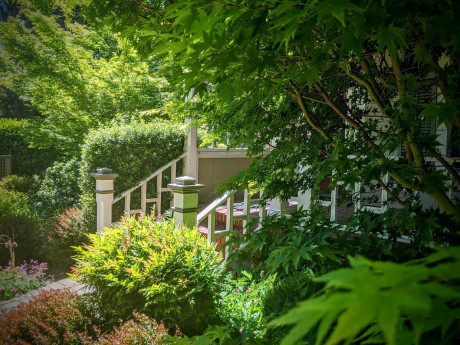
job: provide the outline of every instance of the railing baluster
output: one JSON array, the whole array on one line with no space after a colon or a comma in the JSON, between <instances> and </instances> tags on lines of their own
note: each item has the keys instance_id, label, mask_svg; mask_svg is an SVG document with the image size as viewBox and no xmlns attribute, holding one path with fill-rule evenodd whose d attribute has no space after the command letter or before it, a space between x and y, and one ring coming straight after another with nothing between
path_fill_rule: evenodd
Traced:
<instances>
[{"instance_id":1,"label":"railing baluster","mask_svg":"<svg viewBox=\"0 0 460 345\"><path fill-rule=\"evenodd\" d=\"M216 213L214 209L208 216L208 237L207 235L208 244L209 244L213 243L215 236L215 227Z\"/></svg>"},{"instance_id":2,"label":"railing baluster","mask_svg":"<svg viewBox=\"0 0 460 345\"><path fill-rule=\"evenodd\" d=\"M388 210L388 194L384 188L382 186L381 197L381 213L383 213ZM388 173L386 173L383 178L383 181L385 185L388 185L389 177Z\"/></svg>"},{"instance_id":3,"label":"railing baluster","mask_svg":"<svg viewBox=\"0 0 460 345\"><path fill-rule=\"evenodd\" d=\"M250 218L250 200L249 191L250 190L246 189L244 191L244 199L243 203L244 215L246 216L242 223L243 223L243 234L247 233L246 232L246 226Z\"/></svg>"},{"instance_id":4,"label":"railing baluster","mask_svg":"<svg viewBox=\"0 0 460 345\"><path fill-rule=\"evenodd\" d=\"M127 193L125 196L125 205L124 209L125 215L129 215L131 210L130 208L131 200L131 193Z\"/></svg>"},{"instance_id":5,"label":"railing baluster","mask_svg":"<svg viewBox=\"0 0 460 345\"><path fill-rule=\"evenodd\" d=\"M265 204L260 203L259 206L259 225L266 217L267 212ZM261 190L259 196L259 198L262 202L263 196L263 191Z\"/></svg>"},{"instance_id":6,"label":"railing baluster","mask_svg":"<svg viewBox=\"0 0 460 345\"><path fill-rule=\"evenodd\" d=\"M141 209L143 214L145 215L146 213L146 204L147 186L147 182L146 182L141 185Z\"/></svg>"},{"instance_id":7,"label":"railing baluster","mask_svg":"<svg viewBox=\"0 0 460 345\"><path fill-rule=\"evenodd\" d=\"M177 165L177 161L173 163L171 167L171 182L172 184L174 180L175 182L176 175Z\"/></svg>"},{"instance_id":8,"label":"railing baluster","mask_svg":"<svg viewBox=\"0 0 460 345\"><path fill-rule=\"evenodd\" d=\"M358 181L355 185L355 203L354 201L355 207L355 212L356 214L356 210L361 208L361 183L359 182Z\"/></svg>"},{"instance_id":9,"label":"railing baluster","mask_svg":"<svg viewBox=\"0 0 460 345\"><path fill-rule=\"evenodd\" d=\"M231 194L229 198L227 200L226 223L226 230L229 230L231 234L233 230L233 218L234 198L234 194ZM224 255L225 261L228 257L230 248L226 245ZM226 243L229 239L229 238L228 235L225 239Z\"/></svg>"},{"instance_id":10,"label":"railing baluster","mask_svg":"<svg viewBox=\"0 0 460 345\"><path fill-rule=\"evenodd\" d=\"M331 221L335 221L336 220L337 212L337 195L338 185L337 185L332 189L331 193L331 197L330 214L330 219Z\"/></svg>"},{"instance_id":11,"label":"railing baluster","mask_svg":"<svg viewBox=\"0 0 460 345\"><path fill-rule=\"evenodd\" d=\"M161 198L162 182L162 173L160 172L157 176L157 194L158 202L156 206L156 215L160 215L161 214L162 196Z\"/></svg>"}]
</instances>

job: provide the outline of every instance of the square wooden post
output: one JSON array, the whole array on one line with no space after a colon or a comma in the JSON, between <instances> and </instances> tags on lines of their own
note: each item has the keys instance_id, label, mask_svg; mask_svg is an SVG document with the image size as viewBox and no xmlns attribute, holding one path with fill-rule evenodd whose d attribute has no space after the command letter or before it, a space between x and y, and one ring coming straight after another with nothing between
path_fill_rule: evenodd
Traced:
<instances>
[{"instance_id":1,"label":"square wooden post","mask_svg":"<svg viewBox=\"0 0 460 345\"><path fill-rule=\"evenodd\" d=\"M196 226L198 206L198 191L205 186L204 185L196 183L196 178L188 176L183 176L175 179L175 183L171 184L168 184L168 188L172 189L174 195L173 204L173 213L177 225L183 224L191 228Z\"/></svg>"},{"instance_id":2,"label":"square wooden post","mask_svg":"<svg viewBox=\"0 0 460 345\"><path fill-rule=\"evenodd\" d=\"M112 223L112 205L114 197L114 179L119 175L112 173L112 169L104 168L99 168L96 173L91 175L96 179L96 192L97 214L97 232L99 233L106 227L110 227Z\"/></svg>"}]
</instances>

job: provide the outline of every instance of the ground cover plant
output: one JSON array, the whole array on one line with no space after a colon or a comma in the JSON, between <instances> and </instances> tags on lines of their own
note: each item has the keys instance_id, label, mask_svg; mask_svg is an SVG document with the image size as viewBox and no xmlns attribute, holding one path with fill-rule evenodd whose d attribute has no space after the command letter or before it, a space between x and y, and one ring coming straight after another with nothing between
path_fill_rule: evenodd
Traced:
<instances>
[{"instance_id":1,"label":"ground cover plant","mask_svg":"<svg viewBox=\"0 0 460 345\"><path fill-rule=\"evenodd\" d=\"M29 262L25 261L18 266L15 265L10 261L6 267L0 266L0 300L7 300L19 295L24 294L47 284L51 278L47 273L47 263L39 263L35 260L30 260Z\"/></svg>"},{"instance_id":2,"label":"ground cover plant","mask_svg":"<svg viewBox=\"0 0 460 345\"><path fill-rule=\"evenodd\" d=\"M174 329L176 323L185 335L199 335L211 323L218 321L216 306L220 288L218 282L219 272L216 268L221 258L215 252L215 246L208 245L206 240L198 231L189 229L183 226L176 227L173 221L164 221L156 222L154 217L146 217L138 220L134 218L123 219L119 224L101 234L90 235L91 243L84 247L77 248L76 262L74 278L94 288L93 300L101 315L111 325L119 318L126 319L130 318L133 309L161 321L170 329Z\"/></svg>"}]
</instances>

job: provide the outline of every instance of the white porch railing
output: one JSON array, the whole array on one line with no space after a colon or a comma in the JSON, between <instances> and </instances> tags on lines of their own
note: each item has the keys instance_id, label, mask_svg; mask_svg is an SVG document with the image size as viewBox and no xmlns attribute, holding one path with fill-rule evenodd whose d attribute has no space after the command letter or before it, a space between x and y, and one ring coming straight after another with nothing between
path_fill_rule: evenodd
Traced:
<instances>
[{"instance_id":1,"label":"white porch railing","mask_svg":"<svg viewBox=\"0 0 460 345\"><path fill-rule=\"evenodd\" d=\"M234 231L234 222L242 220L242 231L244 235L248 231L246 227L251 218L251 205L259 205L258 217L259 221L263 220L267 214L265 206L261 203L263 199L252 199L250 191L246 189L244 190L243 207L242 214L234 215L234 201L235 191L226 191L221 197L216 199L197 215L196 226L199 227L201 223L207 219L207 237L208 243L214 242L216 238L225 237L225 241L227 241L229 235ZM226 224L224 230L216 230L216 218L217 208L224 204L226 202L225 218ZM226 247L224 256L225 260L228 256L229 247Z\"/></svg>"},{"instance_id":2,"label":"white porch railing","mask_svg":"<svg viewBox=\"0 0 460 345\"><path fill-rule=\"evenodd\" d=\"M174 181L176 177L177 167L177 163L182 160L188 155L185 153L178 158L168 163L157 170L137 185L120 194L121 195L113 200L112 205L124 198L124 213L128 215L141 213L146 214L147 212L147 203L155 203L157 212L161 212L162 198L162 193L173 191L169 188L162 187L163 176L163 172L169 168L171 168L171 181ZM131 209L131 193L140 188L141 192L141 209ZM147 198L147 186L148 182L155 179L156 179L156 198Z\"/></svg>"}]
</instances>

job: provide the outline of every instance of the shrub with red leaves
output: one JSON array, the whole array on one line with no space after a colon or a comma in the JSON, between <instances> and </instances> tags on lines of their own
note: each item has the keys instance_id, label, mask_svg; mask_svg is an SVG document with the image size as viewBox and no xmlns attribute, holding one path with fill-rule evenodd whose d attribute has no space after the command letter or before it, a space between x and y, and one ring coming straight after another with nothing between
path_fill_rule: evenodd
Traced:
<instances>
[{"instance_id":1,"label":"shrub with red leaves","mask_svg":"<svg viewBox=\"0 0 460 345\"><path fill-rule=\"evenodd\" d=\"M149 318L134 311L134 319L129 321L114 329L110 334L106 334L100 337L98 341L93 344L96 345L111 345L115 344L132 345L156 345L159 341L164 339L169 333L162 323L158 324L154 319Z\"/></svg>"},{"instance_id":2,"label":"shrub with red leaves","mask_svg":"<svg viewBox=\"0 0 460 345\"><path fill-rule=\"evenodd\" d=\"M67 290L54 290L52 291L43 291L33 299L27 303L23 303L16 308L8 311L0 316L0 344L8 344L12 345L27 344L79 344L84 345L91 344L93 339L97 339L99 331L95 328L93 329L91 320L83 314L79 300L78 295Z\"/></svg>"},{"instance_id":3,"label":"shrub with red leaves","mask_svg":"<svg viewBox=\"0 0 460 345\"><path fill-rule=\"evenodd\" d=\"M54 267L58 268L64 271L68 270L74 263L72 256L75 255L75 251L70 247L75 246L79 246L85 243L89 243L87 235L96 230L91 228L87 220L85 219L83 210L76 207L71 207L60 213L55 215L54 221L50 222L46 230L48 242L45 245L45 250L48 259Z\"/></svg>"}]
</instances>

